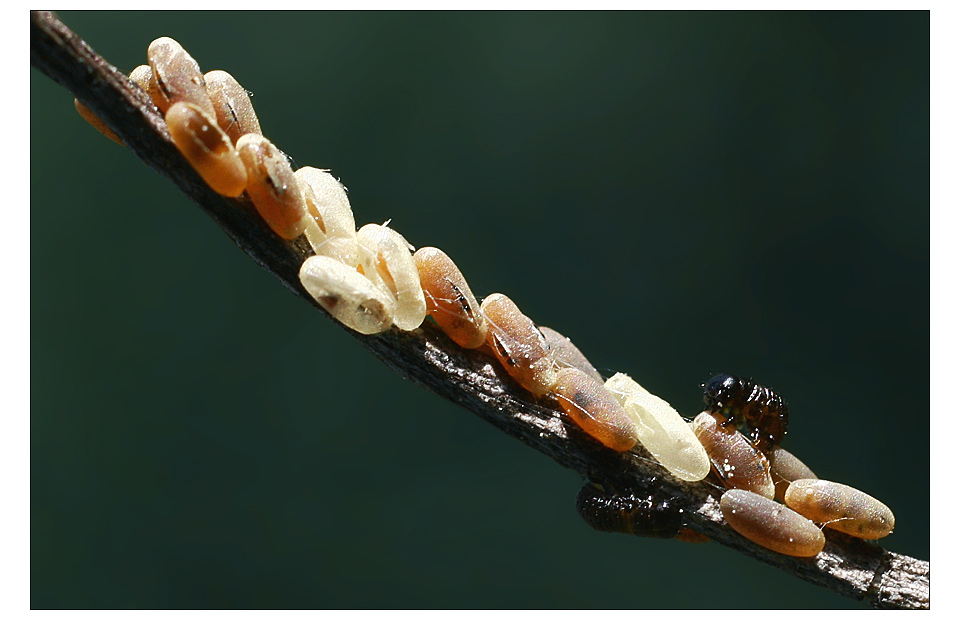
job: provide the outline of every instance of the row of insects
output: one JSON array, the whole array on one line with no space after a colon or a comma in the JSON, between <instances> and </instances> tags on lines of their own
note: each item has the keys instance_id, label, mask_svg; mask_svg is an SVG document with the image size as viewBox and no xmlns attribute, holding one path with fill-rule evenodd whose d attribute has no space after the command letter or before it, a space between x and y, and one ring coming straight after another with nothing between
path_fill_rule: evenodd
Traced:
<instances>
[{"instance_id":1,"label":"row of insects","mask_svg":"<svg viewBox=\"0 0 960 620\"><path fill-rule=\"evenodd\" d=\"M165 118L172 140L187 161L215 192L233 198L245 192L266 224L285 241L304 236L315 254L304 261L298 276L305 290L336 319L361 334L377 334L392 328L416 330L429 315L456 345L489 353L518 384L538 398L553 394L564 412L586 433L613 451L632 451L638 443L673 476L687 482L703 481L711 475L721 484L720 511L733 529L755 543L784 554L805 557L818 555L825 543L822 525L859 538L877 539L892 533L895 517L885 505L862 492L842 484L821 480L803 463L779 446L788 426L787 405L776 393L749 380L719 374L703 384L706 409L691 422L622 372L605 380L571 341L550 328L535 325L504 293L489 294L479 305L460 270L443 251L429 246L415 250L401 234L386 225L368 224L357 230L345 188L327 171L306 166L294 171L287 157L263 135L247 92L226 71L201 72L195 60L172 38L153 40L148 49L149 66L141 64L129 77L148 94ZM585 520L596 529L661 537L698 538L684 528L683 511L655 489L648 493L614 492L589 481L578 495L577 508ZM74 102L81 115L113 140L123 142L84 106Z\"/></svg>"}]
</instances>

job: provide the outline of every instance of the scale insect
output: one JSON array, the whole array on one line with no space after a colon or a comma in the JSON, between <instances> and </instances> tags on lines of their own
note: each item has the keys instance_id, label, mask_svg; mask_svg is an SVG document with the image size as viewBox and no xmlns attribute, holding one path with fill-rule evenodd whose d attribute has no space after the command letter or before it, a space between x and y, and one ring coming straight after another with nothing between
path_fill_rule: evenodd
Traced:
<instances>
[{"instance_id":1,"label":"scale insect","mask_svg":"<svg viewBox=\"0 0 960 620\"><path fill-rule=\"evenodd\" d=\"M691 425L696 436L705 450L713 469L726 487L731 488L746 489L771 499L775 497L775 488L768 459L759 449L733 428L723 426L720 414L703 411L695 418Z\"/></svg>"},{"instance_id":2,"label":"scale insect","mask_svg":"<svg viewBox=\"0 0 960 620\"><path fill-rule=\"evenodd\" d=\"M426 301L427 311L442 330L461 347L471 349L481 347L486 341L488 326L474 295L461 271L447 254L435 247L421 247L413 255Z\"/></svg>"},{"instance_id":3,"label":"scale insect","mask_svg":"<svg viewBox=\"0 0 960 620\"><path fill-rule=\"evenodd\" d=\"M829 528L837 530L858 538L871 539L880 539L892 533L895 525L895 519L892 511L882 502L859 490L846 485L830 481L815 479L798 479L790 482L785 493L784 502L797 512Z\"/></svg>"},{"instance_id":4,"label":"scale insect","mask_svg":"<svg viewBox=\"0 0 960 620\"><path fill-rule=\"evenodd\" d=\"M732 489L723 494L720 500L720 506L724 517L733 529L748 539L762 546L782 554L800 557L813 557L821 552L825 544L825 538L819 527L813 522L791 509L768 498L746 490Z\"/></svg>"}]
</instances>

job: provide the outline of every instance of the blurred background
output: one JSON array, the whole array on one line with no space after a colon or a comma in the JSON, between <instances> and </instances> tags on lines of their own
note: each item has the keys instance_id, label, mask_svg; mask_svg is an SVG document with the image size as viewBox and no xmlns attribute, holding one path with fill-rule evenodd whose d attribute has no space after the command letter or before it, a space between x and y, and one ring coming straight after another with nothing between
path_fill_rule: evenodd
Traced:
<instances>
[{"instance_id":1,"label":"blurred background","mask_svg":"<svg viewBox=\"0 0 960 620\"><path fill-rule=\"evenodd\" d=\"M780 392L790 404L791 426L784 444L822 477L859 487L892 507L898 526L883 547L929 559L929 13L380 13L61 13L62 19L124 73L145 62L148 42L161 35L177 38L205 70L227 69L250 91L265 134L302 165L330 168L347 185L358 224L388 220L414 244L440 246L459 264L477 296L507 292L531 318L571 338L605 375L623 370L692 418L702 407L700 383L718 371L750 376ZM73 111L72 95L31 69L31 603L33 608L383 608L859 608L863 606L714 544L695 545L593 532L574 512L579 477L455 406L403 380L242 254L200 210L129 152L96 133Z\"/></svg>"}]
</instances>

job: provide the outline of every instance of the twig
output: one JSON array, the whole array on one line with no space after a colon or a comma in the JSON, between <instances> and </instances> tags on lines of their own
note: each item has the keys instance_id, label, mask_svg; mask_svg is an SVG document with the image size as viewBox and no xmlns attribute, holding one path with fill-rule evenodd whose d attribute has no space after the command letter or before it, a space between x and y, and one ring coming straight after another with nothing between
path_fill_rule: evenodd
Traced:
<instances>
[{"instance_id":1,"label":"twig","mask_svg":"<svg viewBox=\"0 0 960 620\"><path fill-rule=\"evenodd\" d=\"M717 492L704 484L687 484L673 478L639 452L619 454L601 447L561 414L553 398L536 400L519 388L485 355L457 347L429 322L411 333L395 329L371 338L345 330L399 374L469 410L562 465L613 488L649 488L652 484L673 495L687 514L688 526L716 541L808 581L881 608L929 608L929 563L885 550L877 546L828 530L825 550L814 559L799 559L777 554L746 541L726 525L719 511ZM31 13L31 63L67 89L109 125L138 157L169 179L203 208L250 257L280 280L292 293L317 306L300 285L297 275L303 259L312 253L302 239L288 244L273 234L262 222L246 199L227 199L212 192L178 154L171 142L162 118L147 96L89 47L50 12Z\"/></svg>"}]
</instances>

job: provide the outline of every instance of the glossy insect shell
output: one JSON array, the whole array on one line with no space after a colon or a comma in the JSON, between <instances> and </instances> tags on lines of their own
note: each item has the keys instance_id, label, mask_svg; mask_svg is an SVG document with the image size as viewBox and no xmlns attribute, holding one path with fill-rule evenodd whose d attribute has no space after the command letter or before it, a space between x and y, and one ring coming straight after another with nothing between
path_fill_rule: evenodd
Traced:
<instances>
[{"instance_id":1,"label":"glossy insect shell","mask_svg":"<svg viewBox=\"0 0 960 620\"><path fill-rule=\"evenodd\" d=\"M608 494L588 482L581 488L576 501L577 512L591 528L604 532L625 533L652 538L671 538L676 537L683 525L683 512L668 499L651 493L647 494L630 492L622 494Z\"/></svg>"},{"instance_id":2,"label":"glossy insect shell","mask_svg":"<svg viewBox=\"0 0 960 620\"><path fill-rule=\"evenodd\" d=\"M148 91L157 107L165 114L175 102L189 102L200 108L209 118L216 119L216 113L206 89L206 83L198 64L177 41L168 37L160 37L149 44L147 55L152 72L151 85Z\"/></svg>"},{"instance_id":3,"label":"glossy insect shell","mask_svg":"<svg viewBox=\"0 0 960 620\"><path fill-rule=\"evenodd\" d=\"M421 247L413 255L419 274L421 287L424 293L427 311L444 333L460 346L469 349L478 348L484 344L487 334L487 326L478 304L466 280L452 259L440 249L433 247Z\"/></svg>"},{"instance_id":4,"label":"glossy insect shell","mask_svg":"<svg viewBox=\"0 0 960 620\"><path fill-rule=\"evenodd\" d=\"M607 447L617 451L628 451L637 443L633 422L613 396L601 384L579 369L573 368L563 368L556 375L557 379L553 391L563 409L580 428Z\"/></svg>"},{"instance_id":5,"label":"glossy insect shell","mask_svg":"<svg viewBox=\"0 0 960 620\"><path fill-rule=\"evenodd\" d=\"M799 479L791 482L785 493L785 503L793 509L811 519L828 527L859 538L870 539L879 539L892 533L895 525L895 519L891 510L885 505L871 496L855 488L831 481L815 479Z\"/></svg>"},{"instance_id":6,"label":"glossy insect shell","mask_svg":"<svg viewBox=\"0 0 960 620\"><path fill-rule=\"evenodd\" d=\"M329 256L346 264L359 265L355 219L346 191L342 184L326 170L309 167L303 167L294 172L302 190L313 225L308 224L304 231L307 239L316 254Z\"/></svg>"},{"instance_id":7,"label":"glossy insect shell","mask_svg":"<svg viewBox=\"0 0 960 620\"><path fill-rule=\"evenodd\" d=\"M770 464L771 474L775 487L775 498L783 502L785 493L791 481L803 479L818 479L814 472L795 456L780 446L775 446L767 455Z\"/></svg>"},{"instance_id":8,"label":"glossy insect shell","mask_svg":"<svg viewBox=\"0 0 960 620\"><path fill-rule=\"evenodd\" d=\"M481 311L487 323L487 342L505 370L525 389L538 396L542 396L551 390L557 380L556 366L543 335L529 318L521 312L515 303L508 297L500 293L495 293L482 300Z\"/></svg>"},{"instance_id":9,"label":"glossy insect shell","mask_svg":"<svg viewBox=\"0 0 960 620\"><path fill-rule=\"evenodd\" d=\"M787 507L767 498L745 490L734 489L725 492L720 501L721 511L725 519L732 528L746 538L759 545L782 554L799 557L811 557L817 555L824 548L825 538L821 530L813 522Z\"/></svg>"},{"instance_id":10,"label":"glossy insect shell","mask_svg":"<svg viewBox=\"0 0 960 620\"><path fill-rule=\"evenodd\" d=\"M362 334L376 334L390 329L395 303L393 298L351 267L325 256L314 256L308 258L301 267L299 277L304 289L326 310L344 325Z\"/></svg>"},{"instance_id":11,"label":"glossy insect shell","mask_svg":"<svg viewBox=\"0 0 960 620\"><path fill-rule=\"evenodd\" d=\"M248 181L246 169L237 151L230 140L213 119L205 114L200 108L190 103L178 102L170 107L166 115L166 123L172 139L177 148L194 169L214 191L224 196L235 197L243 193Z\"/></svg>"},{"instance_id":12,"label":"glossy insect shell","mask_svg":"<svg viewBox=\"0 0 960 620\"><path fill-rule=\"evenodd\" d=\"M691 425L694 433L705 449L715 471L727 488L745 489L771 499L775 497L775 489L770 472L769 461L759 449L733 428L722 426L722 415L705 411L696 416Z\"/></svg>"},{"instance_id":13,"label":"glossy insect shell","mask_svg":"<svg viewBox=\"0 0 960 620\"><path fill-rule=\"evenodd\" d=\"M302 234L306 225L305 220L307 213L306 203L290 164L282 152L268 140L259 134L246 134L239 139L236 146L247 172L247 181L246 190L259 214L274 232L284 239L291 240Z\"/></svg>"},{"instance_id":14,"label":"glossy insect shell","mask_svg":"<svg viewBox=\"0 0 960 620\"><path fill-rule=\"evenodd\" d=\"M132 82L133 82L149 95L150 93L151 86L150 86L153 73L149 65L139 65L132 70L129 76ZM153 99L153 95L151 95L151 99Z\"/></svg>"},{"instance_id":15,"label":"glossy insect shell","mask_svg":"<svg viewBox=\"0 0 960 620\"><path fill-rule=\"evenodd\" d=\"M215 70L204 74L207 92L215 111L217 122L235 145L242 135L250 133L263 135L260 124L248 94L232 75L225 71Z\"/></svg>"},{"instance_id":16,"label":"glossy insect shell","mask_svg":"<svg viewBox=\"0 0 960 620\"><path fill-rule=\"evenodd\" d=\"M77 99L74 99L75 108L80 116L89 124L102 134L119 145L124 146L122 139L112 130L97 116L86 106Z\"/></svg>"},{"instance_id":17,"label":"glossy insect shell","mask_svg":"<svg viewBox=\"0 0 960 620\"><path fill-rule=\"evenodd\" d=\"M786 402L774 391L751 380L726 374L718 374L703 384L705 405L708 411L719 413L731 420L735 424L747 427L752 440L765 452L781 442L787 431L788 421L788 411Z\"/></svg>"},{"instance_id":18,"label":"glossy insect shell","mask_svg":"<svg viewBox=\"0 0 960 620\"><path fill-rule=\"evenodd\" d=\"M540 325L539 328L545 339L558 366L578 368L586 373L602 384L604 379L581 351L573 344L571 340L551 328Z\"/></svg>"},{"instance_id":19,"label":"glossy insect shell","mask_svg":"<svg viewBox=\"0 0 960 620\"><path fill-rule=\"evenodd\" d=\"M604 384L606 390L613 395L632 419L638 440L662 466L679 479L690 482L702 480L709 474L711 465L706 451L688 424L670 404L649 392L624 373L617 373Z\"/></svg>"},{"instance_id":20,"label":"glossy insect shell","mask_svg":"<svg viewBox=\"0 0 960 620\"><path fill-rule=\"evenodd\" d=\"M374 266L379 279L396 301L393 321L398 328L409 331L415 329L421 325L426 316L426 301L421 287L419 274L410 250L410 245L400 233L385 226L374 224L367 224L357 231L357 241L360 246L368 251L373 260Z\"/></svg>"}]
</instances>

